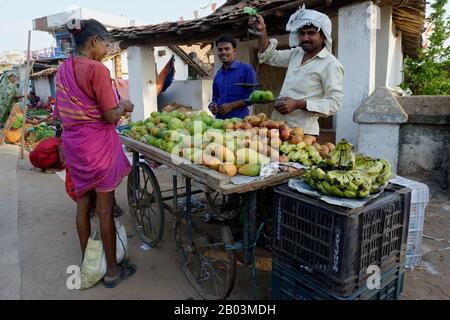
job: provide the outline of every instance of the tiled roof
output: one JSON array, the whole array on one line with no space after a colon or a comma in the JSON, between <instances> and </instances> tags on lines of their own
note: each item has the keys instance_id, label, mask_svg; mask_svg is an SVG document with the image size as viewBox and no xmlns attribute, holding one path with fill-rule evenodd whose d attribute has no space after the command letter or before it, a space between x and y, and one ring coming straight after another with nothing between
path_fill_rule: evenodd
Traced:
<instances>
[{"instance_id":1,"label":"tiled roof","mask_svg":"<svg viewBox=\"0 0 450 320\"><path fill-rule=\"evenodd\" d=\"M174 22L166 22L154 25L122 28L110 31L114 38L122 41L121 47L125 48L131 45L145 44L154 46L169 45L179 45L197 43L210 43L220 34L226 33L239 38L245 38L247 34L248 15L242 11L245 6L256 7L268 22L270 34L286 34L285 26L289 16L304 2L308 8L319 10L325 13L331 12L333 8L339 7L354 2L361 2L357 0L302 0L298 1L280 0L261 0L249 1L229 0L213 13L203 18L194 20ZM404 53L412 56L416 56L416 50L420 47L422 30L425 17L425 0L378 0L378 5L393 5L393 20L397 30L402 32Z\"/></svg>"}]
</instances>

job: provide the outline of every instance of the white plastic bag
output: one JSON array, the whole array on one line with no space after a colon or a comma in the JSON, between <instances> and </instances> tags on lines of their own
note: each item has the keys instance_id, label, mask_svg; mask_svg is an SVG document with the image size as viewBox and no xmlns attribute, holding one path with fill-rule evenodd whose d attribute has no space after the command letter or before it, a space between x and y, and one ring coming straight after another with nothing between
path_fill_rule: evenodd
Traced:
<instances>
[{"instance_id":1,"label":"white plastic bag","mask_svg":"<svg viewBox=\"0 0 450 320\"><path fill-rule=\"evenodd\" d=\"M100 229L98 225L89 238L81 270L81 284L80 289L87 289L93 286L105 276L107 269L106 257L100 235ZM120 223L117 219L114 218L116 227L116 251L117 263L120 263L126 256L128 247L126 231L124 225Z\"/></svg>"}]
</instances>

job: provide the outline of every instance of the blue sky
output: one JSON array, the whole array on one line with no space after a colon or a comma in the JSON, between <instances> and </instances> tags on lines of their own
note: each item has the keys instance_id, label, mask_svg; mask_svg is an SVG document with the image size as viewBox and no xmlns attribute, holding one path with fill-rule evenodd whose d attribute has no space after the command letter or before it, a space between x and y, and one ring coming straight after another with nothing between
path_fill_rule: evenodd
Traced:
<instances>
[{"instance_id":1,"label":"blue sky","mask_svg":"<svg viewBox=\"0 0 450 320\"><path fill-rule=\"evenodd\" d=\"M131 0L127 1L119 0L38 0L30 1L8 0L0 0L0 52L7 50L25 50L27 43L27 31L32 29L32 20L44 16L60 12L65 10L71 6L75 6L107 12L119 15L124 15L131 19L148 22L149 24L167 21L175 21L182 15L187 19L193 19L193 10L198 10L201 17L211 12L209 4L215 2L222 5L226 0ZM46 48L52 46L53 39L48 33L32 31L32 50L36 50ZM447 4L447 13L450 14L450 0ZM207 7L207 9L199 9L203 7Z\"/></svg>"},{"instance_id":2,"label":"blue sky","mask_svg":"<svg viewBox=\"0 0 450 320\"><path fill-rule=\"evenodd\" d=\"M27 45L27 38L28 30L32 30L32 20L41 17L64 11L70 6L76 6L110 13L120 15L124 15L131 19L148 22L149 24L167 21L175 21L182 15L187 19L194 19L193 11L198 10L201 17L211 12L209 4L215 2L222 5L226 0L167 0L163 1L147 0L132 0L128 1L118 0L47 0L29 1L7 0L0 0L0 52L7 50L25 50ZM44 32L32 31L32 49L35 50L52 46L52 37ZM207 9L200 9L207 6Z\"/></svg>"}]
</instances>

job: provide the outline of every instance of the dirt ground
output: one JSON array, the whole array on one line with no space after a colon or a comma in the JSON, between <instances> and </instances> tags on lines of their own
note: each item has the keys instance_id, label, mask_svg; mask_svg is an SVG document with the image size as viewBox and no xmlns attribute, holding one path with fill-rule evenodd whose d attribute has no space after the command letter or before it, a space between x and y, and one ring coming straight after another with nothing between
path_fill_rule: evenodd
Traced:
<instances>
[{"instance_id":1,"label":"dirt ground","mask_svg":"<svg viewBox=\"0 0 450 320\"><path fill-rule=\"evenodd\" d=\"M74 202L66 195L62 179L55 174L45 174L32 168L31 164L26 160L19 160L17 172L19 196L19 237L21 276L20 297L26 299L200 299L188 282L181 270L175 249L172 229L173 221L171 215L167 214L164 239L158 248L147 251L140 248L142 243L132 228L127 210L126 186L123 182L117 192L117 201L126 213L121 219L127 229L130 247L129 256L131 261L137 265L138 271L134 276L115 289L106 289L100 284L91 289L82 291L71 291L66 288L66 267L80 263L80 251L75 226L76 211ZM423 239L426 252L423 257L424 265L406 273L403 293L400 299L450 299L450 250L440 251L438 250L450 246L449 242ZM429 185L431 199L426 212L424 234L434 238L450 238L450 203L436 181L431 177L415 177L408 178L425 180ZM248 299L254 297L247 268L239 267L237 275L238 279L230 299ZM259 298L267 298L270 291L270 274L258 272L258 286L261 290ZM156 170L162 189L170 188L172 176L168 170Z\"/></svg>"}]
</instances>

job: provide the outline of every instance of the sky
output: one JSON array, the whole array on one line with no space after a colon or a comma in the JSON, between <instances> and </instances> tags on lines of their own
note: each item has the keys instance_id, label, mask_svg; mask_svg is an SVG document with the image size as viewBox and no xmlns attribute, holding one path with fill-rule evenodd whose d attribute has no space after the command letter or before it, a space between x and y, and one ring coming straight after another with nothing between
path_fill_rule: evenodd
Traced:
<instances>
[{"instance_id":1,"label":"sky","mask_svg":"<svg viewBox=\"0 0 450 320\"><path fill-rule=\"evenodd\" d=\"M34 1L0 0L0 52L7 50L26 50L28 30L32 30L32 20L41 17L64 11L69 8L74 6L106 12L118 15L125 15L131 20L145 21L151 24L167 21L177 21L181 15L187 20L194 18L193 11L198 10L201 17L211 13L210 4L215 3L219 5L223 4L226 0L130 0L126 1L120 0L42 0ZM31 46L32 50L38 50L51 47L54 43L52 36L45 32L33 31L32 34ZM447 13L450 14L450 0L447 4Z\"/></svg>"},{"instance_id":2,"label":"sky","mask_svg":"<svg viewBox=\"0 0 450 320\"><path fill-rule=\"evenodd\" d=\"M126 16L131 20L135 20L147 22L151 24L167 21L177 21L181 15L186 20L194 18L193 11L198 10L200 17L205 16L212 12L210 6L211 3L223 4L226 0L167 0L163 1L157 0L130 0L126 1L120 0L40 0L36 1L0 0L0 52L7 50L26 50L27 44L28 30L32 30L32 20L41 17L61 12L73 6L101 11L113 14ZM53 43L53 37L46 32L32 31L31 47L33 51L51 47Z\"/></svg>"}]
</instances>

